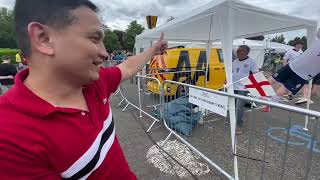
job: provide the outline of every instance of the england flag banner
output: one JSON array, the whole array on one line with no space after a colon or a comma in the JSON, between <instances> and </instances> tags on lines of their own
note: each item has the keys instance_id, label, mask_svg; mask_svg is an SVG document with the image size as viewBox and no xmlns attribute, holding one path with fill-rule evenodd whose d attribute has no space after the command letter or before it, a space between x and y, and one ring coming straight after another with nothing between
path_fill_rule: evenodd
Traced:
<instances>
[{"instance_id":1,"label":"england flag banner","mask_svg":"<svg viewBox=\"0 0 320 180\"><path fill-rule=\"evenodd\" d=\"M252 96L259 97L269 97L277 95L269 82L264 75L263 72L258 72L240 80L239 82L244 85L247 90L249 91Z\"/></svg>"}]
</instances>

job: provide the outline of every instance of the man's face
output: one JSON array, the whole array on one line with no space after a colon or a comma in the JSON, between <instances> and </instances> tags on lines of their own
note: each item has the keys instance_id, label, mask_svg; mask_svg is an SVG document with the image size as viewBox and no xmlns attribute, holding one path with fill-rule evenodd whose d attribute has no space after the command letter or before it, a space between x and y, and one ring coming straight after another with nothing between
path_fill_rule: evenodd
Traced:
<instances>
[{"instance_id":1,"label":"man's face","mask_svg":"<svg viewBox=\"0 0 320 180\"><path fill-rule=\"evenodd\" d=\"M238 59L241 60L245 59L248 55L248 53L246 49L241 47L239 47L236 52L237 56Z\"/></svg>"},{"instance_id":2,"label":"man's face","mask_svg":"<svg viewBox=\"0 0 320 180\"><path fill-rule=\"evenodd\" d=\"M303 44L298 43L298 44L295 45L295 49L298 50L302 49L303 48Z\"/></svg>"},{"instance_id":3,"label":"man's face","mask_svg":"<svg viewBox=\"0 0 320 180\"><path fill-rule=\"evenodd\" d=\"M72 11L76 19L73 24L60 31L54 31L52 37L54 45L54 62L51 63L52 68L54 68L54 71L62 77L66 78L71 82L83 85L88 84L99 79L99 70L102 64L104 58L106 58L107 54L106 50L103 43L103 38L104 36L101 22L100 21L95 12L94 12L88 8L80 7Z\"/></svg>"}]
</instances>

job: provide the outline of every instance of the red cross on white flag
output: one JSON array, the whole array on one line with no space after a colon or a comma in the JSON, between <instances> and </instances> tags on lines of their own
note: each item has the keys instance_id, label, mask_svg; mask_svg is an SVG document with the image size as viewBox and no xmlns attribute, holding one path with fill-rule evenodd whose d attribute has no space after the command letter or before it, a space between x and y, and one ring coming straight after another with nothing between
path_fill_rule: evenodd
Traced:
<instances>
[{"instance_id":1,"label":"red cross on white flag","mask_svg":"<svg viewBox=\"0 0 320 180\"><path fill-rule=\"evenodd\" d=\"M274 90L271 85L262 72L258 72L240 80L239 82L244 85L247 90L249 91L252 96L259 97L266 97L275 96L276 94Z\"/></svg>"}]
</instances>

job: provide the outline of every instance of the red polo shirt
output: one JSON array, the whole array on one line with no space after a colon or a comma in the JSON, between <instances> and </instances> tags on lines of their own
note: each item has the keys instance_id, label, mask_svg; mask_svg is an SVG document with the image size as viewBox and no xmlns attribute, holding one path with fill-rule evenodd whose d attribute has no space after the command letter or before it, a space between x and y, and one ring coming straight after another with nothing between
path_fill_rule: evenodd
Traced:
<instances>
[{"instance_id":1,"label":"red polo shirt","mask_svg":"<svg viewBox=\"0 0 320 180\"><path fill-rule=\"evenodd\" d=\"M55 107L34 94L22 83L28 75L28 70L23 71L17 75L15 85L4 95L0 99L0 179L78 179L82 178L94 179L127 180L136 179L135 175L131 172L129 168L115 134L115 130L113 122L112 113L108 101L111 94L116 91L121 79L121 75L120 68L113 68L101 69L100 74L100 79L94 83L83 88L83 92L89 108L89 113L76 109Z\"/></svg>"}]
</instances>

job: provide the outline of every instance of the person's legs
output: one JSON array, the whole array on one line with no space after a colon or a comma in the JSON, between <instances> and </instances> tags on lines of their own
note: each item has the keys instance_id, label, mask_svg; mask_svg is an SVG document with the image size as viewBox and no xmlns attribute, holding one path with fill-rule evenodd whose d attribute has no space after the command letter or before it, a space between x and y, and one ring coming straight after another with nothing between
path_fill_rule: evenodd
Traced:
<instances>
[{"instance_id":1,"label":"person's legs","mask_svg":"<svg viewBox=\"0 0 320 180\"><path fill-rule=\"evenodd\" d=\"M320 75L318 75L313 78L313 82L311 90L310 102L312 105L313 101L311 99L312 94L313 95L317 95L318 91L318 87L320 83ZM307 101L309 93L309 88L308 84L303 87L303 97L299 99L296 103L296 104L300 104L307 103Z\"/></svg>"},{"instance_id":2,"label":"person's legs","mask_svg":"<svg viewBox=\"0 0 320 180\"><path fill-rule=\"evenodd\" d=\"M304 86L307 81L303 79L294 72L292 70L289 65L282 67L277 73L276 73L272 76L273 80L272 79L270 83L274 83L275 80L277 82L282 85L276 90L276 96L271 98L273 101L278 102L280 99L282 97L290 92L294 95Z\"/></svg>"},{"instance_id":3,"label":"person's legs","mask_svg":"<svg viewBox=\"0 0 320 180\"><path fill-rule=\"evenodd\" d=\"M285 86L283 85L281 85L276 91L277 96L281 97L289 93L289 92Z\"/></svg>"},{"instance_id":4,"label":"person's legs","mask_svg":"<svg viewBox=\"0 0 320 180\"><path fill-rule=\"evenodd\" d=\"M240 134L242 134L241 128L242 128L244 120L243 122L243 119L246 101L238 99L237 98L236 105L236 112L237 128L237 132L235 133ZM235 91L235 93L241 95L245 96L249 93L246 91Z\"/></svg>"},{"instance_id":5,"label":"person's legs","mask_svg":"<svg viewBox=\"0 0 320 180\"><path fill-rule=\"evenodd\" d=\"M311 95L318 96L318 93L319 85L315 84L313 84L311 93L313 94Z\"/></svg>"},{"instance_id":6,"label":"person's legs","mask_svg":"<svg viewBox=\"0 0 320 180\"><path fill-rule=\"evenodd\" d=\"M300 104L307 103L308 94L309 88L309 86L307 85L305 85L302 90L302 95L303 95L299 100L294 103L296 104ZM312 101L309 102L314 103Z\"/></svg>"}]
</instances>

